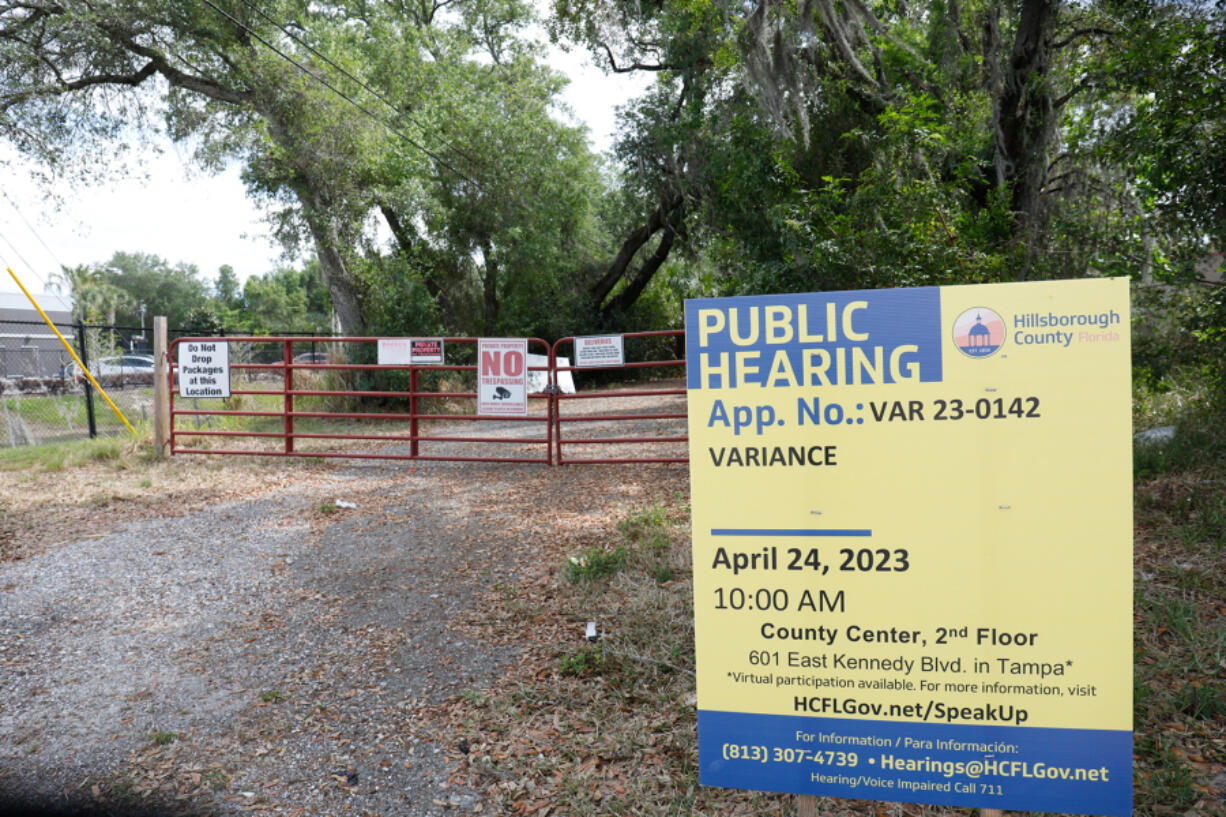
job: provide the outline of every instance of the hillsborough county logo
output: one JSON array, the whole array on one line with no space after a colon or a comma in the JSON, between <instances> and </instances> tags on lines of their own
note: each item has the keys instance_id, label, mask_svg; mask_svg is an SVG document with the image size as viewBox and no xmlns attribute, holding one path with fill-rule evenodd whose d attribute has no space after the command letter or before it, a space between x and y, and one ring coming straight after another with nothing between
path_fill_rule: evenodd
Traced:
<instances>
[{"instance_id":1,"label":"hillsborough county logo","mask_svg":"<svg viewBox=\"0 0 1226 817\"><path fill-rule=\"evenodd\" d=\"M1005 328L1003 320L999 314L992 309L981 307L976 307L963 311L954 322L953 335L956 346L967 356L978 358L989 357L999 350L1005 339Z\"/></svg>"}]
</instances>

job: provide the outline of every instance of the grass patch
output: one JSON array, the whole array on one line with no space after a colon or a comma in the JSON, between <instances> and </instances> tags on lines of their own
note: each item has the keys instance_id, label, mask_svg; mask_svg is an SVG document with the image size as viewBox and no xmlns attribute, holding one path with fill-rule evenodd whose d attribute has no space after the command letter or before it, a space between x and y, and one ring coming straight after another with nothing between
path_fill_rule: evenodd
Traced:
<instances>
[{"instance_id":1,"label":"grass patch","mask_svg":"<svg viewBox=\"0 0 1226 817\"><path fill-rule=\"evenodd\" d=\"M119 438L99 438L90 441L90 445L86 449L86 456L93 461L114 464L122 462L127 446L126 441Z\"/></svg>"},{"instance_id":2,"label":"grass patch","mask_svg":"<svg viewBox=\"0 0 1226 817\"><path fill-rule=\"evenodd\" d=\"M179 739L177 733L171 732L158 732L150 736L151 742L159 746L167 746Z\"/></svg>"},{"instance_id":3,"label":"grass patch","mask_svg":"<svg viewBox=\"0 0 1226 817\"><path fill-rule=\"evenodd\" d=\"M778 813L783 797L698 787L688 510L679 497L633 510L607 532L607 540L558 566L564 579L553 596L542 599L544 617L571 622L568 639L554 649L547 667L502 695L470 697L466 730L473 745L469 770L475 786L487 785L487 793L507 813L529 813L539 797L563 805L567 815L738 813L772 804L768 813ZM583 640L584 622L595 617L601 636L595 644ZM672 577L665 585L659 581L666 574ZM616 570L594 566L616 564Z\"/></svg>"},{"instance_id":4,"label":"grass patch","mask_svg":"<svg viewBox=\"0 0 1226 817\"><path fill-rule=\"evenodd\" d=\"M216 790L221 790L227 788L230 782L230 776L220 768L209 768L202 776L202 780L207 787Z\"/></svg>"},{"instance_id":5,"label":"grass patch","mask_svg":"<svg viewBox=\"0 0 1226 817\"><path fill-rule=\"evenodd\" d=\"M589 548L580 554L569 558L566 567L568 577L572 583L595 582L607 579L622 569L626 561L626 549L621 546L610 549L598 546Z\"/></svg>"},{"instance_id":6,"label":"grass patch","mask_svg":"<svg viewBox=\"0 0 1226 817\"><path fill-rule=\"evenodd\" d=\"M602 648L598 647L584 647L574 653L562 655L559 661L559 671L563 676L576 677L586 677L600 673L604 665L605 661Z\"/></svg>"},{"instance_id":7,"label":"grass patch","mask_svg":"<svg viewBox=\"0 0 1226 817\"><path fill-rule=\"evenodd\" d=\"M0 448L0 471L14 471L36 469L42 471L61 471L68 468L94 463L110 465L117 470L124 470L155 459L151 430L143 426L137 426L137 436L126 432L121 436L108 437L26 446Z\"/></svg>"},{"instance_id":8,"label":"grass patch","mask_svg":"<svg viewBox=\"0 0 1226 817\"><path fill-rule=\"evenodd\" d=\"M1226 420L1194 373L1175 371L1158 388L1137 395L1134 417L1138 430L1167 424L1175 427L1175 438L1163 444L1137 444L1135 451L1135 521L1136 533L1134 730L1135 734L1135 813L1139 815L1186 814L1226 814L1226 794L1221 792L1221 769L1226 761L1226 592Z\"/></svg>"},{"instance_id":9,"label":"grass patch","mask_svg":"<svg viewBox=\"0 0 1226 817\"><path fill-rule=\"evenodd\" d=\"M7 471L25 470L36 467L46 471L58 471L64 468L71 448L79 443L46 444L33 446L12 447L0 449L0 470Z\"/></svg>"}]
</instances>

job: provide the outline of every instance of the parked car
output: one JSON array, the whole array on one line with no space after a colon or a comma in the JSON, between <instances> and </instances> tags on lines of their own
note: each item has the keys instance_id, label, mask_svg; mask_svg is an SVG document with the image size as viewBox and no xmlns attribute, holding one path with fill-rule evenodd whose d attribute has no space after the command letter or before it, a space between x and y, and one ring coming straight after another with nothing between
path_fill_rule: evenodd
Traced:
<instances>
[{"instance_id":1,"label":"parked car","mask_svg":"<svg viewBox=\"0 0 1226 817\"><path fill-rule=\"evenodd\" d=\"M90 369L95 378L101 383L109 382L124 383L153 383L155 364L154 357L149 355L125 354L127 355L104 357L90 363ZM78 366L73 366L74 377L79 381L86 379Z\"/></svg>"},{"instance_id":2,"label":"parked car","mask_svg":"<svg viewBox=\"0 0 1226 817\"><path fill-rule=\"evenodd\" d=\"M296 355L294 358L294 363L329 363L329 357L326 352L307 352Z\"/></svg>"}]
</instances>

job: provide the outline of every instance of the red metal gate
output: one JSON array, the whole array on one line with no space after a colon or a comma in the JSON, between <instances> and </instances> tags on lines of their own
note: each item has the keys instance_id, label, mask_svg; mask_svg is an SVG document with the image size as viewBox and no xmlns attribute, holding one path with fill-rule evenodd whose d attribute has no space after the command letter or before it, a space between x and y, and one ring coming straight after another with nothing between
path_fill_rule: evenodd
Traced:
<instances>
[{"instance_id":1,"label":"red metal gate","mask_svg":"<svg viewBox=\"0 0 1226 817\"><path fill-rule=\"evenodd\" d=\"M661 331L624 333L623 348L636 351L640 360L632 361L630 351L623 353L624 361L617 365L584 367L559 364L559 351L574 346L575 337L562 338L554 344L551 356L554 388L552 412L556 438L555 464L627 463L688 463L688 438L686 424L684 330ZM642 386L611 389L592 389L563 394L557 387L559 375L609 371L650 369L666 378L644 381ZM643 359L644 346L673 345L664 359ZM609 428L631 432L610 435ZM618 405L632 405L628 410L618 411Z\"/></svg>"},{"instance_id":2,"label":"red metal gate","mask_svg":"<svg viewBox=\"0 0 1226 817\"><path fill-rule=\"evenodd\" d=\"M553 427L550 395L544 385L553 380L547 363L528 367L530 372L540 372L541 392L529 395L527 416L482 416L457 410L468 401L476 401L476 338L443 338L444 348L460 345L459 359L471 355L473 363L426 365L379 365L374 350L378 337L189 337L176 339L170 346L170 442L172 454L234 454L268 456L533 463L550 464ZM232 378L231 397L220 401L177 397L178 344L192 342L229 343ZM470 435L429 435L422 430L439 422L476 424L477 432ZM404 449L354 450L350 442L407 443ZM551 346L541 339L528 339L529 349L538 349L544 361L550 360ZM514 449L506 456L489 456L477 452L490 445ZM228 447L241 440L241 447L212 448L212 441L221 439ZM391 424L393 433L374 433ZM386 410L369 410L372 403Z\"/></svg>"}]
</instances>

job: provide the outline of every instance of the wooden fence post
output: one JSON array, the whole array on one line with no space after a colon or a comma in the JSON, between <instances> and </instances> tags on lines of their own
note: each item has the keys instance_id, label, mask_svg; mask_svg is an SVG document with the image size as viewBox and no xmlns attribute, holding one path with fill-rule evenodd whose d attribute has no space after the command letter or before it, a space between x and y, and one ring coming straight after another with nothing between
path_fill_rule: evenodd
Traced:
<instances>
[{"instance_id":1,"label":"wooden fence post","mask_svg":"<svg viewBox=\"0 0 1226 817\"><path fill-rule=\"evenodd\" d=\"M169 373L167 317L163 316L154 316L153 322L155 368L154 366L154 426L156 454L159 460L166 458L169 453L170 411L169 395L170 383Z\"/></svg>"}]
</instances>

